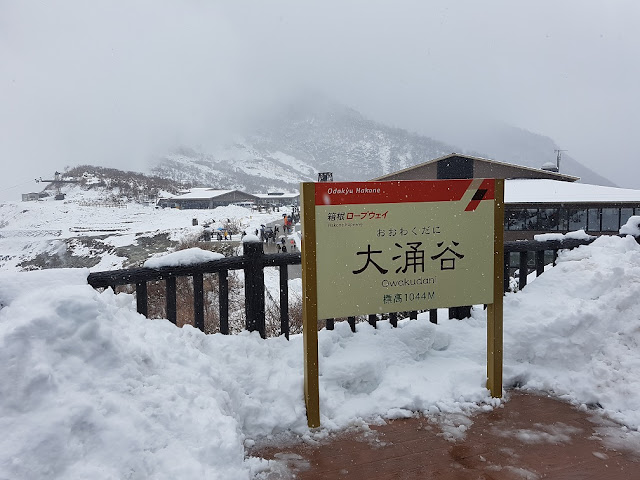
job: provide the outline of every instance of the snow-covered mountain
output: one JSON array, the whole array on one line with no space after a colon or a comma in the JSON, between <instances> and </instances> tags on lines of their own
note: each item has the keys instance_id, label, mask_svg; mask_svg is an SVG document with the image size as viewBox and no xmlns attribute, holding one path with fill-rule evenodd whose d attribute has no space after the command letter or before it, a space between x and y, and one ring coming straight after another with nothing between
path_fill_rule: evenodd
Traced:
<instances>
[{"instance_id":1,"label":"snow-covered mountain","mask_svg":"<svg viewBox=\"0 0 640 480\"><path fill-rule=\"evenodd\" d=\"M510 126L488 126L455 136L457 146L367 119L355 110L320 96L311 96L298 99L278 114L262 121L261 126L242 136L238 136L231 144L211 150L183 146L160 159L151 169L152 174L180 182L219 188L236 188L256 192L271 190L296 191L299 181L315 181L319 172L333 172L333 179L337 181L366 180L454 152L460 152L536 168L555 159L554 150L559 148L552 139ZM568 156L564 154L561 172L581 177L582 182L606 185L614 184Z\"/></svg>"},{"instance_id":2,"label":"snow-covered mountain","mask_svg":"<svg viewBox=\"0 0 640 480\"><path fill-rule=\"evenodd\" d=\"M318 172L331 171L335 181L365 180L453 152L456 148L438 141L369 120L353 109L325 100L314 100L297 103L268 121L260 128L238 139L232 144L213 152L206 152L184 147L163 158L152 169L153 174L182 182L188 182L225 188L244 188L250 191L261 191L275 189L288 190L297 189L299 181L316 181Z\"/></svg>"}]
</instances>

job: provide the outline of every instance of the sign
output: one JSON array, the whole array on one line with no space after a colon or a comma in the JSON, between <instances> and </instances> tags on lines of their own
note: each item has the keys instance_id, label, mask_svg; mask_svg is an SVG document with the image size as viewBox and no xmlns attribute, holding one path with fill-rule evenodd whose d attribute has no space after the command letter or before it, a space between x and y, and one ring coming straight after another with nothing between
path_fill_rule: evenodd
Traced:
<instances>
[{"instance_id":1,"label":"sign","mask_svg":"<svg viewBox=\"0 0 640 480\"><path fill-rule=\"evenodd\" d=\"M319 426L317 331L317 319L430 309L488 303L487 328L488 387L495 398L502 394L502 355L503 181L494 179L459 179L454 180L308 183L301 184L303 241L302 249L303 287L303 327L305 358L305 397L309 427Z\"/></svg>"},{"instance_id":2,"label":"sign","mask_svg":"<svg viewBox=\"0 0 640 480\"><path fill-rule=\"evenodd\" d=\"M315 210L318 299L318 319L486 303L492 303L494 187L494 180L486 179L465 180L337 183L315 184Z\"/></svg>"}]
</instances>

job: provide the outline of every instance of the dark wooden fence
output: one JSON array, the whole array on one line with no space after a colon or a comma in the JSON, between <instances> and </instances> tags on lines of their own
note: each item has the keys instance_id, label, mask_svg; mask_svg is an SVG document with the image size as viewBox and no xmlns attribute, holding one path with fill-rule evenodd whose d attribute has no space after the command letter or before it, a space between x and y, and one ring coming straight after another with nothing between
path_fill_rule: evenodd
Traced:
<instances>
[{"instance_id":1,"label":"dark wooden fence","mask_svg":"<svg viewBox=\"0 0 640 480\"><path fill-rule=\"evenodd\" d=\"M176 278L181 277L191 277L193 285L194 326L204 332L204 317L205 297L203 275L213 273L218 275L220 333L229 334L229 297L228 274L229 270L243 270L245 278L245 328L249 331L258 331L262 337L266 337L264 267L279 267L280 307L280 332L289 339L289 314L288 265L301 265L301 256L300 252L290 253L264 254L262 242L243 243L243 256L229 257L195 265L154 268L137 268L90 273L88 283L95 288L113 288L124 285L135 285L137 311L147 317L148 310L147 282L164 280L166 284L166 315L169 320L176 324ZM535 271L537 276L543 273L545 264L555 262L559 250L573 248L591 243L594 239L581 240L565 239L540 242L536 241L504 242L504 292L508 291L511 279L518 272L518 285L521 290L526 286L528 273ZM470 314L470 306L461 306L449 309L449 318L464 318ZM398 312L391 312L385 315L393 326L397 326ZM429 310L431 323L437 323L437 310ZM379 315L368 315L368 322L375 327ZM351 328L355 333L356 318L351 316L347 320ZM334 329L335 319L326 319L326 329ZM399 312L413 319L417 318L417 312ZM511 262L515 255L518 262Z\"/></svg>"}]
</instances>

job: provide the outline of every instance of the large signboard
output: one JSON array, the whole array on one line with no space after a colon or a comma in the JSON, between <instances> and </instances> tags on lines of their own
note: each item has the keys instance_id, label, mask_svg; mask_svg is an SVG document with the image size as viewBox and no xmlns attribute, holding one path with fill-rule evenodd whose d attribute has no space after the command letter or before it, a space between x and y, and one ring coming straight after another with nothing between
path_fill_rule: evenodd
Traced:
<instances>
[{"instance_id":1,"label":"large signboard","mask_svg":"<svg viewBox=\"0 0 640 480\"><path fill-rule=\"evenodd\" d=\"M499 179L463 179L459 180L302 183L302 230L304 381L304 392L309 427L320 426L318 351L318 320L348 316L431 309L487 303L487 387L495 398L502 396L502 298L504 181Z\"/></svg>"},{"instance_id":2,"label":"large signboard","mask_svg":"<svg viewBox=\"0 0 640 480\"><path fill-rule=\"evenodd\" d=\"M460 180L335 183L315 183L315 207L318 303L318 318L325 318L487 303L491 303L493 298L494 205L495 179L466 179Z\"/></svg>"}]
</instances>

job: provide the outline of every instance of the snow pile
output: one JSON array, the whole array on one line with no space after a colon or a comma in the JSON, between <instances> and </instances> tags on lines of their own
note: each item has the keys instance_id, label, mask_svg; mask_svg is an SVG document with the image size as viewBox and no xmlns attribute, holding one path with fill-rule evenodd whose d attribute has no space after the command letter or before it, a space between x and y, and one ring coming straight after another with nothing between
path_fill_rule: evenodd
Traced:
<instances>
[{"instance_id":1,"label":"snow pile","mask_svg":"<svg viewBox=\"0 0 640 480\"><path fill-rule=\"evenodd\" d=\"M261 242L261 241L258 236L257 236L253 234L247 234L242 238L242 242L245 243L257 243Z\"/></svg>"},{"instance_id":2,"label":"snow pile","mask_svg":"<svg viewBox=\"0 0 640 480\"><path fill-rule=\"evenodd\" d=\"M417 321L401 320L397 329L382 321L376 329L363 322L354 335L344 322L319 334L321 432L310 432L306 426L303 392L302 337L260 339L257 334L205 335L189 326L179 329L165 320L147 320L136 313L132 295L93 291L86 283L87 269L3 274L0 289L0 424L5 435L0 439L0 478L56 479L61 478L247 479L269 466L265 460L245 457L244 447L259 437L287 431L306 436L324 435L330 430L419 413L432 414L490 409L498 403L486 390L486 317L482 308L474 309L472 318L463 321L440 319L438 325L429 324L428 315L420 315ZM605 412L635 431L640 424L640 318L640 248L632 237L601 237L591 245L560 253L558 264L521 291L505 297L505 385L520 383L526 388L543 389L581 404L601 405Z\"/></svg>"},{"instance_id":3,"label":"snow pile","mask_svg":"<svg viewBox=\"0 0 640 480\"><path fill-rule=\"evenodd\" d=\"M157 268L175 266L184 266L207 262L224 258L224 255L219 253L201 249L196 247L181 250L164 255L148 259L144 264L144 267L151 268Z\"/></svg>"},{"instance_id":4,"label":"snow pile","mask_svg":"<svg viewBox=\"0 0 640 480\"><path fill-rule=\"evenodd\" d=\"M584 229L580 229L580 230L569 232L565 234L559 233L551 233L539 234L533 236L536 241L548 241L557 240L562 241L566 239L588 240L594 237L586 233Z\"/></svg>"},{"instance_id":5,"label":"snow pile","mask_svg":"<svg viewBox=\"0 0 640 480\"><path fill-rule=\"evenodd\" d=\"M635 430L640 426L640 359L640 262L640 247L633 237L599 237L591 245L560 252L557 264L517 294L507 294L504 306L505 360L505 384L519 382L530 388L548 391L583 404L600 405L615 419Z\"/></svg>"},{"instance_id":6,"label":"snow pile","mask_svg":"<svg viewBox=\"0 0 640 480\"><path fill-rule=\"evenodd\" d=\"M640 216L631 216L624 225L620 228L619 233L623 235L632 235L636 237L640 237Z\"/></svg>"}]
</instances>

